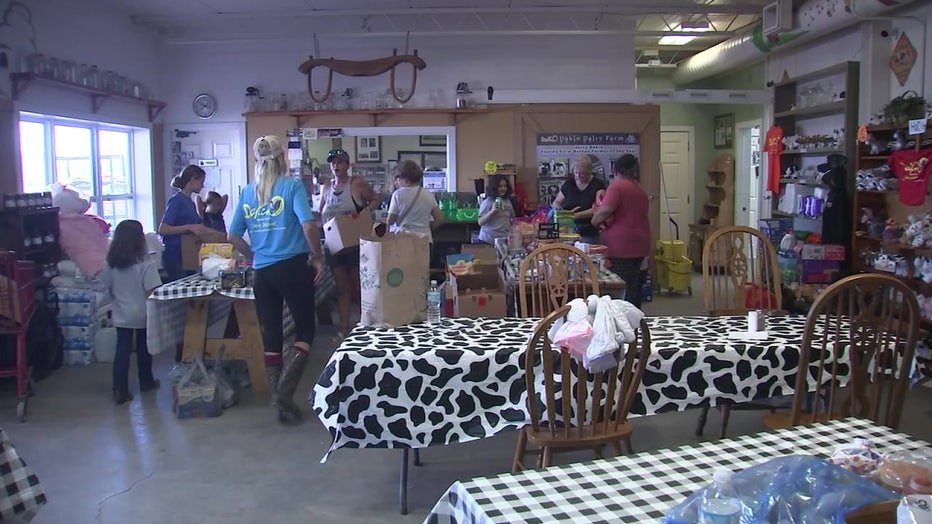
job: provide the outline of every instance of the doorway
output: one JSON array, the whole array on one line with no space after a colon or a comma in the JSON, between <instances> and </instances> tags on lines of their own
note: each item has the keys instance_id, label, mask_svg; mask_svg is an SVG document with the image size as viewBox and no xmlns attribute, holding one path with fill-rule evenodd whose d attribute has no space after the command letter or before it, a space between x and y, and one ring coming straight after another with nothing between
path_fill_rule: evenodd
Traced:
<instances>
[{"instance_id":1,"label":"doorway","mask_svg":"<svg viewBox=\"0 0 932 524\"><path fill-rule=\"evenodd\" d=\"M690 126L661 126L661 163L663 172L660 195L661 205L660 223L658 239L663 240L675 240L677 236L683 241L688 233L688 225L694 221L694 200L693 193L695 184L694 163L694 154L692 150L694 128ZM673 226L669 219L673 220L680 230Z\"/></svg>"},{"instance_id":2,"label":"doorway","mask_svg":"<svg viewBox=\"0 0 932 524\"><path fill-rule=\"evenodd\" d=\"M738 123L736 127L737 134L735 192L735 224L757 228L759 216L761 164L761 120L754 120Z\"/></svg>"},{"instance_id":3,"label":"doorway","mask_svg":"<svg viewBox=\"0 0 932 524\"><path fill-rule=\"evenodd\" d=\"M201 193L201 198L206 198L209 191L214 191L222 195L229 195L229 201L223 213L226 224L230 225L242 189L247 183L245 167L245 153L243 149L245 142L245 127L240 124L190 124L176 126L168 135L169 143L168 151L170 156L168 165L170 169L166 186L170 185L171 178L189 164L199 165L206 173L204 188ZM169 187L166 197L171 196L173 190ZM157 223L161 218L157 211Z\"/></svg>"}]
</instances>

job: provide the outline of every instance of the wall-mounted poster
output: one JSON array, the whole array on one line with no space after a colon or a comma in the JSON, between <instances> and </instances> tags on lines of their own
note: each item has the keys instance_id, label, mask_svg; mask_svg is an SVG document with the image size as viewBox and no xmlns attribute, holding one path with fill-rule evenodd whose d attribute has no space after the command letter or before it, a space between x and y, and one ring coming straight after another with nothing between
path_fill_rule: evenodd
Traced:
<instances>
[{"instance_id":1,"label":"wall-mounted poster","mask_svg":"<svg viewBox=\"0 0 932 524\"><path fill-rule=\"evenodd\" d=\"M624 154L632 154L639 158L639 133L539 133L537 137L538 187L539 201L540 205L549 205L557 195L564 181L568 180L573 175L572 164L578 156L587 155L593 167L592 172L594 176L606 181L612 180L612 167L615 161Z\"/></svg>"}]
</instances>

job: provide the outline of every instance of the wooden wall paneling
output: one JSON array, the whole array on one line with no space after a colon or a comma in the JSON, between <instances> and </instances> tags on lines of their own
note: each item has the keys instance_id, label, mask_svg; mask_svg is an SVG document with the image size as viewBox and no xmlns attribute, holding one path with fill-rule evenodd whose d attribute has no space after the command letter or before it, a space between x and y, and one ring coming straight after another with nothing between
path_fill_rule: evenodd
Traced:
<instances>
[{"instance_id":1,"label":"wooden wall paneling","mask_svg":"<svg viewBox=\"0 0 932 524\"><path fill-rule=\"evenodd\" d=\"M459 116L456 125L456 138L457 186L460 192L474 192L474 180L485 176L484 165L486 161L495 161L499 163L516 163L515 114L511 107L498 106L487 113L468 114Z\"/></svg>"}]
</instances>

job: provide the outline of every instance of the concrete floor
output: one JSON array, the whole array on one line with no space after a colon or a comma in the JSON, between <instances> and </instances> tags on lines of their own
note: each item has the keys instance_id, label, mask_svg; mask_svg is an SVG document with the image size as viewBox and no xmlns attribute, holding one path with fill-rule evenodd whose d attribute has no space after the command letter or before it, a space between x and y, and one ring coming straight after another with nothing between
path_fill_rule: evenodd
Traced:
<instances>
[{"instance_id":1,"label":"concrete floor","mask_svg":"<svg viewBox=\"0 0 932 524\"><path fill-rule=\"evenodd\" d=\"M516 439L512 432L476 442L423 450L424 467L411 469L408 517L398 513L398 450L339 450L324 464L319 463L330 439L320 422L310 414L300 427L279 427L264 399L245 398L217 419L176 420L172 412L169 388L139 396L129 405L114 406L109 397L110 365L102 364L82 368L62 368L37 386L37 395L30 401L30 420L23 424L15 421L15 400L12 391L0 392L0 424L45 486L49 501L32 522L38 524L147 523L406 523L421 522L445 490L456 480L508 471ZM693 434L697 411L635 418L634 444L636 452L697 442ZM902 431L932 442L932 419L928 410L932 397L932 390L921 387L910 391ZM648 315L698 313L702 291L696 286L694 296L661 296L644 306ZM316 346L299 392L305 397L328 359L332 346L320 341ZM730 436L763 430L759 412L735 412L729 425ZM156 358L157 376L165 377L172 364L169 354ZM717 435L718 414L713 410L706 429L709 436ZM563 462L589 459L589 453L558 457ZM326 326L321 331L321 341L334 331Z\"/></svg>"}]
</instances>

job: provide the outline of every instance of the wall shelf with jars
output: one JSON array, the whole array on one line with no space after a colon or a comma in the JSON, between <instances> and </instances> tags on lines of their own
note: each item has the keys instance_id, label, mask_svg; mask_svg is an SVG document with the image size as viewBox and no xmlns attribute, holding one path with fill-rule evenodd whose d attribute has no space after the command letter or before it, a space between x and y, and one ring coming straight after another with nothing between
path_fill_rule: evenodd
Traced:
<instances>
[{"instance_id":1,"label":"wall shelf with jars","mask_svg":"<svg viewBox=\"0 0 932 524\"><path fill-rule=\"evenodd\" d=\"M153 121L162 110L166 107L166 103L142 97L145 93L137 82L117 92L57 78L43 74L28 72L10 73L13 97L17 101L21 95L32 83L47 85L85 93L91 96L92 112L97 113L107 99L114 99L135 102L143 104L147 107L149 123Z\"/></svg>"},{"instance_id":2,"label":"wall shelf with jars","mask_svg":"<svg viewBox=\"0 0 932 524\"><path fill-rule=\"evenodd\" d=\"M298 123L297 127L301 127L300 123L302 118L316 116L332 116L365 115L371 119L371 126L376 127L380 116L412 114L433 114L448 115L452 125L457 115L475 113L486 113L490 110L486 108L464 108L460 109L450 108L408 108L404 109L370 109L348 110L334 110L284 111L243 112L243 117L287 116L295 118Z\"/></svg>"}]
</instances>

